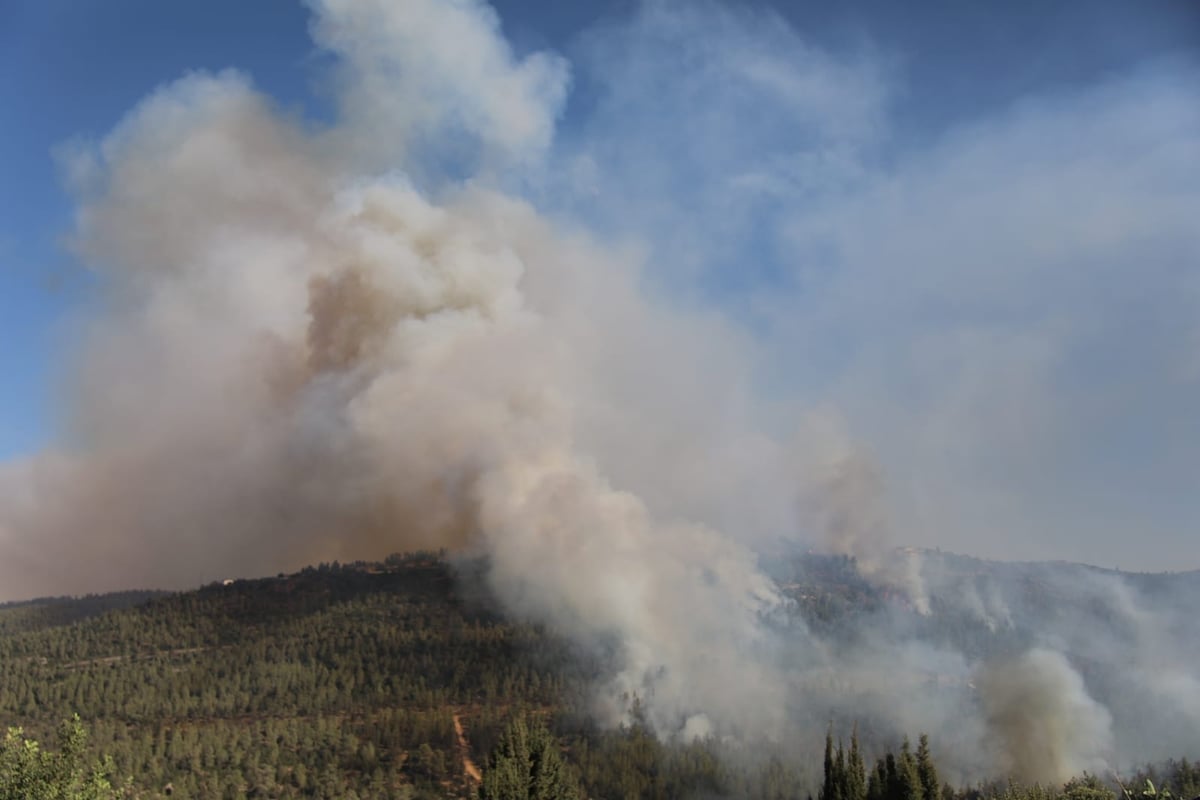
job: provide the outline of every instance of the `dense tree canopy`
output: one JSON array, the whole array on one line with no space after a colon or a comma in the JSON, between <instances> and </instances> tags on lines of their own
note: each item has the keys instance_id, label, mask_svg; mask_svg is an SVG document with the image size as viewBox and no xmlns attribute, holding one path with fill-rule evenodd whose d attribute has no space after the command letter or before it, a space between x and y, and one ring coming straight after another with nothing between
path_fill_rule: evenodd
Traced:
<instances>
[{"instance_id":1,"label":"dense tree canopy","mask_svg":"<svg viewBox=\"0 0 1200 800\"><path fill-rule=\"evenodd\" d=\"M543 723L536 719L517 717L506 728L488 762L480 793L482 800L577 800L579 794L576 779L562 757L558 743Z\"/></svg>"},{"instance_id":2,"label":"dense tree canopy","mask_svg":"<svg viewBox=\"0 0 1200 800\"><path fill-rule=\"evenodd\" d=\"M793 743L753 752L711 740L663 741L648 728L634 703L628 725L603 731L589 721L593 685L611 668L602 655L580 653L543 629L501 618L476 579L465 579L435 554L411 554L379 564L324 565L276 578L215 584L183 594L140 593L0 605L0 728L23 727L6 736L0 756L0 799L116 797L112 784L131 776L130 796L144 798L299 798L543 797L666 800L690 797L855 800L1111 800L1113 787L1084 781L1061 787L1021 787L1006 783L953 790L938 786L936 755L923 735L915 748L852 728L848 748L829 729L825 757ZM852 614L865 587L851 579L852 562L834 559L807 568L829 573L829 593L805 585L799 609L815 625L823 614ZM1200 770L1187 760L1163 764L1131 778L1186 799L1200 793ZM468 760L483 767L482 784L466 772Z\"/></svg>"}]
</instances>

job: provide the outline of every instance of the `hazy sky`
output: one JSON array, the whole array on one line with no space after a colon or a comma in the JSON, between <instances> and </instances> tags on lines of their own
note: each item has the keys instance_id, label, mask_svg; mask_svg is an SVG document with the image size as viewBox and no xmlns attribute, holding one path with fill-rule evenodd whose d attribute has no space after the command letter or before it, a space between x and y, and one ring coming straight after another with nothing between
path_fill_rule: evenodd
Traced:
<instances>
[{"instance_id":1,"label":"hazy sky","mask_svg":"<svg viewBox=\"0 0 1200 800\"><path fill-rule=\"evenodd\" d=\"M561 217L647 253L646 293L728 317L755 342L754 391L771 413L765 426L786 437L792 419L816 409L835 415L878 464L895 541L993 556L1067 559L1132 569L1200 568L1200 7L1195 2L899 3L884 1L841 4L500 2L494 5L516 54L550 49L568 60L571 86L546 162L505 181L550 217ZM65 142L103 138L148 92L191 71L237 68L284 108L318 123L331 117L330 57L311 44L307 10L297 2L0 1L0 460L20 459L54 442L76 321L89 307L96 283L57 242L71 228L72 204L55 159ZM471 160L450 144L428 170L471 173Z\"/></svg>"}]
</instances>

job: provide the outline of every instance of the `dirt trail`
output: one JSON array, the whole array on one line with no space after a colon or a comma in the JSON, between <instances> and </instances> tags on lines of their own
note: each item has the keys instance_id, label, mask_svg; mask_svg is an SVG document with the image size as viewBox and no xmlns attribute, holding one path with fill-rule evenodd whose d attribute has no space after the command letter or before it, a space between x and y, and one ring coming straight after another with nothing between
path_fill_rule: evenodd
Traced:
<instances>
[{"instance_id":1,"label":"dirt trail","mask_svg":"<svg viewBox=\"0 0 1200 800\"><path fill-rule=\"evenodd\" d=\"M144 661L159 656L168 656L191 655L209 651L210 647L201 646L201 647L180 648L169 650L153 651L128 655L120 655L80 660L80 661L64 663L60 665L63 669L75 669L87 666L119 663L127 660L134 661ZM49 664L48 659L40 658L41 664Z\"/></svg>"},{"instance_id":2,"label":"dirt trail","mask_svg":"<svg viewBox=\"0 0 1200 800\"><path fill-rule=\"evenodd\" d=\"M465 773L477 784L482 782L482 774L475 762L471 759L469 747L459 713L453 713L453 721Z\"/></svg>"}]
</instances>

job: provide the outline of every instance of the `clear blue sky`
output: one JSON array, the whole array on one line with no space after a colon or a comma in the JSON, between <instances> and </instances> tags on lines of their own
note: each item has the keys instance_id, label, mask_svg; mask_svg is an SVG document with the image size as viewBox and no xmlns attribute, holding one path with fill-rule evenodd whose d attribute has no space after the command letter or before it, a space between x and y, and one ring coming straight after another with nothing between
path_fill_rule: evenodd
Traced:
<instances>
[{"instance_id":1,"label":"clear blue sky","mask_svg":"<svg viewBox=\"0 0 1200 800\"><path fill-rule=\"evenodd\" d=\"M716 242L700 274L710 300L750 319L765 314L782 333L773 341L803 356L811 374L797 381L803 394L841 404L886 458L912 446L897 430L914 422L895 409L922 406L922 419L953 422L956 414L986 414L987 402L956 406L998 377L964 377L953 399L936 396L921 372L957 355L938 351L911 365L867 339L915 342L929 334L881 313L855 288L862 272L832 263L821 269L837 272L838 303L781 314L743 297L771 282L824 285L829 273L796 275L780 249L798 242L811 253L830 246L842 215L879 214L889 251L920 259L935 245L898 234L908 224L937 226L941 220L917 217L924 201L941 214L937 191L953 192L959 178L952 165L971 161L973 141L1000 141L987 149L1002 160L1009 145L1019 167L1028 130L1057 131L1063 159L1071 157L1073 138L1093 144L1101 132L1077 128L1077 119L1097 119L1144 90L1177 99L1195 73L1200 43L1200 7L1192 0L968 3L945 0L917 3L741 3L741 11L784 26L818 49L870 60L885 85L864 162L890 186L912 187L903 208L886 207L879 194L823 204L819 215L799 199L786 226L775 200L746 223L724 220L737 242L750 242L758 269L731 273ZM89 280L58 243L70 227L72 207L56 168L54 148L75 138L100 139L150 90L189 71L237 67L277 102L318 120L332 114L322 85L330 62L312 48L305 7L285 0L162 2L158 0L0 0L0 460L30 454L53 440L70 320L89 301ZM1193 243L1150 231L1141 263L1100 264L1097 280L1118 282L1086 311L1118 322L1099 325L1052 367L1037 391L1053 394L1056 415L1069 406L1096 417L1053 428L1067 455L1024 452L978 468L986 472L1043 464L1075 506L1094 497L1097 515L1136 520L1143 502L1176 508L1167 526L1194 525L1191 472L1200 434L1187 423L1196 385L1162 378L1176 373L1176 347L1194 333L1183 294L1151 287L1192 287ZM496 3L507 37L518 53L551 48L572 63L573 87L557 137L563 153L577 152L601 132L626 124L614 111L621 65L647 63L644 51L615 49L603 33L662 4L508 1ZM664 167L653 179L645 171L601 177L676 203L690 225L715 211L699 203L707 185L688 158L721 165L744 153L726 140L699 143L695 154L656 151L654 132L671 121L644 114L629 158ZM1045 299L1031 300L1038 279L1003 278L983 302L965 293L912 300L922 317L976 323L1015 312L1003 302L1010 289L1039 326L1069 318L1085 283L1051 281ZM794 133L786 119L741 119L733 137L770 151ZM581 201L572 210L590 224L639 231L613 207ZM1028 352L977 350L1001 365L1047 358L1033 341ZM955 277L934 273L904 283L952 286ZM816 236L806 225L827 215L833 227ZM1049 500L1038 509L1049 518L1069 513ZM1196 192L1191 170L1178 179L1180 193ZM1023 491L1034 502L1045 481L1033 478ZM872 405L882 388L895 400L887 410ZM871 325L829 321L823 311L842 320L869 316ZM986 448L999 433L990 431L975 444ZM1056 161L1049 149L1037 149L1048 167ZM955 429L954 440L968 448L970 437ZM1113 424L1112 418L1144 420L1137 425ZM1034 234L1017 228L1008 241ZM1150 289L1131 276L1149 275ZM1140 499L1122 507L1123 493ZM1145 130L1127 132L1135 144Z\"/></svg>"}]
</instances>

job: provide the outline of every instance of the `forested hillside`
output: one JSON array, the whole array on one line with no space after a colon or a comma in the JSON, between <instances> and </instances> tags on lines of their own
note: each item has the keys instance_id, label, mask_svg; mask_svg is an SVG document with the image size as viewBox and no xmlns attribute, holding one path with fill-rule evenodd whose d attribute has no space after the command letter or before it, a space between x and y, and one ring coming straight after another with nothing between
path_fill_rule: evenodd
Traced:
<instances>
[{"instance_id":1,"label":"forested hillside","mask_svg":"<svg viewBox=\"0 0 1200 800\"><path fill-rule=\"evenodd\" d=\"M586 798L752 797L787 798L820 794L831 800L894 800L917 800L886 771L910 756L874 752L880 766L853 780L840 753L821 770L820 752L798 752L785 742L747 753L740 745L710 741L665 746L637 721L616 731L601 731L588 721L592 687L607 667L602 653L583 653L543 629L502 619L479 587L483 582L458 574L439 556L415 553L378 564L324 565L292 575L212 585L184 594L139 593L37 601L0 607L0 727L23 726L24 736L52 742L57 725L77 712L88 731L93 751L113 756L116 778L130 777L137 797L469 797L476 793L510 721L525 719L549 726L551 741ZM811 559L792 576L798 611L813 625L830 625L846 614L867 613L889 600L860 579L849 561ZM1163 776L1181 792L1198 788L1188 766ZM926 786L925 800L938 800L953 790ZM856 736L849 764L863 761ZM921 759L931 760L923 742Z\"/></svg>"},{"instance_id":2,"label":"forested hillside","mask_svg":"<svg viewBox=\"0 0 1200 800\"><path fill-rule=\"evenodd\" d=\"M507 623L457 597L447 566L431 556L418 555L373 566L324 566L291 576L210 586L191 593L149 598L142 604L62 625L61 600L0 609L0 724L22 724L29 734L47 735L67 713L78 712L91 730L93 746L114 756L119 772L131 774L145 792L190 797L311 794L345 797L351 786L368 796L404 796L401 786L429 787L439 794L456 785L465 792L455 722L456 714L470 730L471 753L481 760L514 706L545 708L561 705L573 678L566 653L540 631Z\"/></svg>"}]
</instances>

